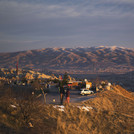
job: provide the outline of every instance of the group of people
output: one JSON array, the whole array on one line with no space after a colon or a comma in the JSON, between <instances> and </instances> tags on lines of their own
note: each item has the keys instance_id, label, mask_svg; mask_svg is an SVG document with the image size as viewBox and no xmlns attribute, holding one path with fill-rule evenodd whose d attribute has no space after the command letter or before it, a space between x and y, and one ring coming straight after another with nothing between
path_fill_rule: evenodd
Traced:
<instances>
[{"instance_id":1,"label":"group of people","mask_svg":"<svg viewBox=\"0 0 134 134\"><path fill-rule=\"evenodd\" d=\"M60 93L60 101L61 105L63 104L64 94L66 97L66 103L69 104L70 100L70 92L68 86L61 86L59 87Z\"/></svg>"}]
</instances>

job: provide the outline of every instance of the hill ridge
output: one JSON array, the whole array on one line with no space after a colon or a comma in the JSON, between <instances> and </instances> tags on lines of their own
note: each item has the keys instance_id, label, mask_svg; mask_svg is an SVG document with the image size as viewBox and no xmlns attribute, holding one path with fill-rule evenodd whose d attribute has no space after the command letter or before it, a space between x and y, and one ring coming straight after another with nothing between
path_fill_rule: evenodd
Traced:
<instances>
[{"instance_id":1,"label":"hill ridge","mask_svg":"<svg viewBox=\"0 0 134 134\"><path fill-rule=\"evenodd\" d=\"M8 67L12 68L15 67L18 57L19 59L19 67L22 68L27 67L25 68L33 69L37 69L39 70L46 69L57 72L64 72L66 71L70 73L103 73L107 72L118 73L123 73L131 71L134 71L134 49L118 47L105 47L101 46L99 47L95 47L83 48L77 47L79 48L48 48L33 50L23 51L19 52L5 53L0 53L0 67Z\"/></svg>"}]
</instances>

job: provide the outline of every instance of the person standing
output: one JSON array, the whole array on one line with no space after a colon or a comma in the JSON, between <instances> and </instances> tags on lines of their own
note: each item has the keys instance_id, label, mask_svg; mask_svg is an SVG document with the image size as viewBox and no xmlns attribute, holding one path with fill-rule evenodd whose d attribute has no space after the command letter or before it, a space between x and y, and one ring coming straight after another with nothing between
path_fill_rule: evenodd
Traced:
<instances>
[{"instance_id":1,"label":"person standing","mask_svg":"<svg viewBox=\"0 0 134 134\"><path fill-rule=\"evenodd\" d=\"M66 101L69 105L70 99L70 93L69 88L67 88L66 95Z\"/></svg>"},{"instance_id":2,"label":"person standing","mask_svg":"<svg viewBox=\"0 0 134 134\"><path fill-rule=\"evenodd\" d=\"M63 104L64 93L64 89L62 85L60 88L60 102L62 106Z\"/></svg>"}]
</instances>

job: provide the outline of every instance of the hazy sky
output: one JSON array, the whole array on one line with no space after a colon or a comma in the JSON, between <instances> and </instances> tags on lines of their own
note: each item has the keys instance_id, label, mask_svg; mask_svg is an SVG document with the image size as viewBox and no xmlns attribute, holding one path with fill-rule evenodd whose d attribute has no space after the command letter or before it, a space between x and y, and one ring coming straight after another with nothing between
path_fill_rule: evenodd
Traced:
<instances>
[{"instance_id":1,"label":"hazy sky","mask_svg":"<svg viewBox=\"0 0 134 134\"><path fill-rule=\"evenodd\" d=\"M37 49L49 47L77 47L81 46L85 47L96 46L121 46L125 47L134 48L134 0L0 0L0 52L6 52L19 51L31 49Z\"/></svg>"}]
</instances>

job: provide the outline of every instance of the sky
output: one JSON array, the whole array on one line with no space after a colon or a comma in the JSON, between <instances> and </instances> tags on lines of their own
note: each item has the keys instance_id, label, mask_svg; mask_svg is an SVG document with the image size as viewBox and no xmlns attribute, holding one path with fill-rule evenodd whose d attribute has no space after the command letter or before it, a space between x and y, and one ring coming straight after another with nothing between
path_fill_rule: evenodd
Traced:
<instances>
[{"instance_id":1,"label":"sky","mask_svg":"<svg viewBox=\"0 0 134 134\"><path fill-rule=\"evenodd\" d=\"M134 0L0 0L0 52L13 52L18 51L38 49L52 47L77 47L110 46L117 46L121 47L134 48Z\"/></svg>"}]
</instances>

